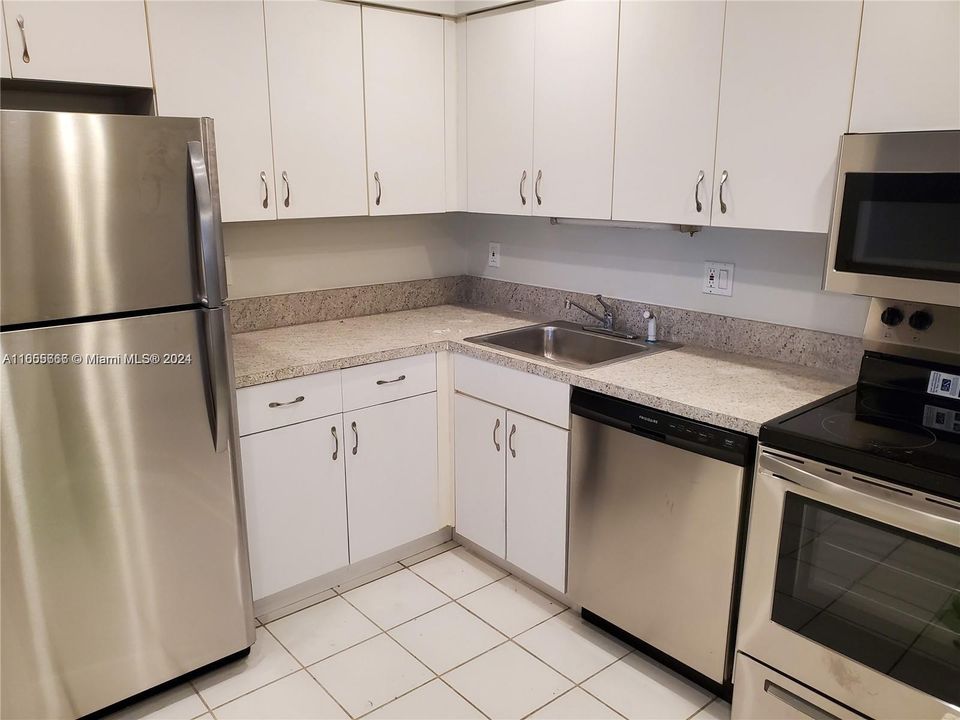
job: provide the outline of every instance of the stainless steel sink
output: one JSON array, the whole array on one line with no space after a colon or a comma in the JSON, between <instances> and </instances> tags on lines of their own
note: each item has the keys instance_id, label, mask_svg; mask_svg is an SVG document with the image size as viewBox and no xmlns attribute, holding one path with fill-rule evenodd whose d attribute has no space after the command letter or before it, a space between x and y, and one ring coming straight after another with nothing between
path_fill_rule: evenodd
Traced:
<instances>
[{"instance_id":1,"label":"stainless steel sink","mask_svg":"<svg viewBox=\"0 0 960 720\"><path fill-rule=\"evenodd\" d=\"M503 350L549 362L560 366L577 369L594 368L679 347L676 343L659 342L653 343L638 339L626 339L584 328L580 325L564 321L555 321L467 338L466 341Z\"/></svg>"}]
</instances>

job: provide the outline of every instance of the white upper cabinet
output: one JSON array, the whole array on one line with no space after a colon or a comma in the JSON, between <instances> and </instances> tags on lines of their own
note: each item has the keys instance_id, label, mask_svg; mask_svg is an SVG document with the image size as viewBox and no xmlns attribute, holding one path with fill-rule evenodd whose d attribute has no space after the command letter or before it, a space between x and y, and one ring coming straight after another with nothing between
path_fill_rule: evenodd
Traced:
<instances>
[{"instance_id":1,"label":"white upper cabinet","mask_svg":"<svg viewBox=\"0 0 960 720\"><path fill-rule=\"evenodd\" d=\"M364 6L362 10L367 147L367 181L370 215L445 212L444 59L443 19L435 17Z\"/></svg>"},{"instance_id":2,"label":"white upper cabinet","mask_svg":"<svg viewBox=\"0 0 960 720\"><path fill-rule=\"evenodd\" d=\"M0 77L9 78L11 77L8 49L8 41L6 31L6 25L2 10L0 10Z\"/></svg>"},{"instance_id":3,"label":"white upper cabinet","mask_svg":"<svg viewBox=\"0 0 960 720\"><path fill-rule=\"evenodd\" d=\"M312 2L265 2L265 13L273 144L276 178L277 215L282 218L367 215L364 121L361 13L359 5L316 0Z\"/></svg>"},{"instance_id":4,"label":"white upper cabinet","mask_svg":"<svg viewBox=\"0 0 960 720\"><path fill-rule=\"evenodd\" d=\"M617 70L617 50L619 3L611 0L561 0L535 7L535 71L533 197L535 215L609 219L611 214Z\"/></svg>"},{"instance_id":5,"label":"white upper cabinet","mask_svg":"<svg viewBox=\"0 0 960 720\"><path fill-rule=\"evenodd\" d=\"M835 180L840 137L848 127L861 12L861 2L842 0L831 2L728 0L726 9L712 219L715 226L815 232L827 232Z\"/></svg>"},{"instance_id":6,"label":"white upper cabinet","mask_svg":"<svg viewBox=\"0 0 960 720\"><path fill-rule=\"evenodd\" d=\"M915 0L866 0L864 6L850 128L850 132L875 132L955 129L960 128L960 4L957 0L920 2Z\"/></svg>"},{"instance_id":7,"label":"white upper cabinet","mask_svg":"<svg viewBox=\"0 0 960 720\"><path fill-rule=\"evenodd\" d=\"M143 2L138 0L6 0L2 6L9 44L11 68L4 67L4 74L15 78L144 87L150 87L152 83L145 14Z\"/></svg>"},{"instance_id":8,"label":"white upper cabinet","mask_svg":"<svg viewBox=\"0 0 960 720\"><path fill-rule=\"evenodd\" d=\"M173 2L165 0L148 0L148 11L159 114L171 116L208 116L214 119L222 219L226 221L241 221L275 219L277 214L273 169L263 10L262 3L250 0Z\"/></svg>"},{"instance_id":9,"label":"white upper cabinet","mask_svg":"<svg viewBox=\"0 0 960 720\"><path fill-rule=\"evenodd\" d=\"M699 225L709 225L710 215L725 3L708 0L700 2L665 2L661 0L625 0L621 3L617 101L616 142L613 189L613 219Z\"/></svg>"},{"instance_id":10,"label":"white upper cabinet","mask_svg":"<svg viewBox=\"0 0 960 720\"><path fill-rule=\"evenodd\" d=\"M532 5L519 8L510 8L470 17L466 20L467 52L466 86L467 96L467 211L472 212L531 215L534 203L533 184L534 60L535 11Z\"/></svg>"}]
</instances>

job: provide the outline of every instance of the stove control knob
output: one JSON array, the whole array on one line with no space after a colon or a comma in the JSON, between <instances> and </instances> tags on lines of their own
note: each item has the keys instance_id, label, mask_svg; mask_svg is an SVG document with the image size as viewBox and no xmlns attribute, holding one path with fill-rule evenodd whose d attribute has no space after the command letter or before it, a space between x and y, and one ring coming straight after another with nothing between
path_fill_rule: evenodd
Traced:
<instances>
[{"instance_id":1,"label":"stove control knob","mask_svg":"<svg viewBox=\"0 0 960 720\"><path fill-rule=\"evenodd\" d=\"M911 328L918 331L923 331L929 328L933 323L933 318L931 314L923 310L919 310L913 313L912 313L908 321Z\"/></svg>"},{"instance_id":2,"label":"stove control knob","mask_svg":"<svg viewBox=\"0 0 960 720\"><path fill-rule=\"evenodd\" d=\"M891 306L884 309L881 315L881 322L889 327L893 327L899 325L903 321L904 317L903 313L899 308Z\"/></svg>"}]
</instances>

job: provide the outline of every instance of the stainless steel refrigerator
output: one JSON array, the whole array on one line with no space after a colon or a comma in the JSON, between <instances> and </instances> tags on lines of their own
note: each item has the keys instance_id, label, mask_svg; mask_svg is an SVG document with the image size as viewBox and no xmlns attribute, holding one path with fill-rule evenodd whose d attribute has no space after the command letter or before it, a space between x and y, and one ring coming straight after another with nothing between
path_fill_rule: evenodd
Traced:
<instances>
[{"instance_id":1,"label":"stainless steel refrigerator","mask_svg":"<svg viewBox=\"0 0 960 720\"><path fill-rule=\"evenodd\" d=\"M4 719L80 717L250 647L254 635L236 427L236 416L212 120L15 111L0 111L0 347L0 377L2 610L0 714Z\"/></svg>"}]
</instances>

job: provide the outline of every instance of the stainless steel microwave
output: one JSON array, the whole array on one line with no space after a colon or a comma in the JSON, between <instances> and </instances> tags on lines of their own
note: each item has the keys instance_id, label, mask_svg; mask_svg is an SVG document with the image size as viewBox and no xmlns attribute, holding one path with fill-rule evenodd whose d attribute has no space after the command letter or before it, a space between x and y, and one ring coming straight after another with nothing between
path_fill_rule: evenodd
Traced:
<instances>
[{"instance_id":1,"label":"stainless steel microwave","mask_svg":"<svg viewBox=\"0 0 960 720\"><path fill-rule=\"evenodd\" d=\"M823 285L824 290L940 305L960 306L960 131L847 134L841 140L839 170Z\"/></svg>"}]
</instances>

